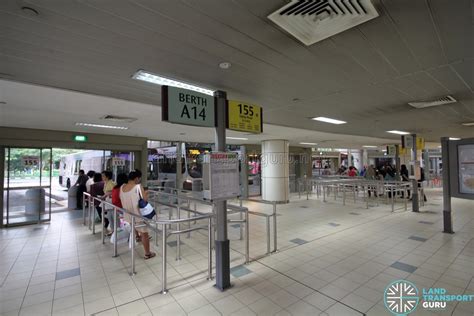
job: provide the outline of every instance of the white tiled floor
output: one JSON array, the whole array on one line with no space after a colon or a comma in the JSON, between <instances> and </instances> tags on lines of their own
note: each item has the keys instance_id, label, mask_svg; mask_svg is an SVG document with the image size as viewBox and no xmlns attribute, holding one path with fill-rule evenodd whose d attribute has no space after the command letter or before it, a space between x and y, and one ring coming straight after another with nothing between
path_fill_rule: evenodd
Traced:
<instances>
[{"instance_id":1,"label":"white tiled floor","mask_svg":"<svg viewBox=\"0 0 474 316\"><path fill-rule=\"evenodd\" d=\"M442 205L440 189L428 190L429 201L420 214L401 210L392 213L388 204L373 205L368 209L360 202L343 206L341 202L330 199L325 203L313 196L309 199L293 197L290 204L278 206L278 236L279 252L245 265L251 272L238 278L232 277L233 287L224 292L215 289L212 282L206 280L207 254L207 241L205 232L193 233L191 240L183 237L182 261L175 261L175 247L169 247L168 286L170 292L166 295L158 294L161 289L161 256L145 261L141 257L143 251L138 244L139 255L136 262L136 275L130 276L130 257L125 244L119 247L120 256L113 259L111 243L101 244L99 234L92 235L79 219L71 219L68 213L54 214L51 224L0 230L0 315L7 315L275 315L389 315L382 301L384 288L392 281L403 277L420 287L443 287L456 294L474 294L474 205L472 201L454 199L453 204L456 234L442 234ZM251 216L251 256L263 255L266 250L265 224L262 218ZM473 315L474 303L449 304L446 311L434 313L418 308L412 315ZM244 243L238 239L239 228L229 227L232 266L242 265ZM389 266L397 261L418 267L412 274ZM80 275L56 280L56 273L80 267ZM248 202L249 209L271 213L271 206ZM289 241L297 238L309 241L301 246ZM411 235L428 239L424 242L408 239ZM435 224L424 224L419 221L427 221ZM34 230L37 226L45 229Z\"/></svg>"}]
</instances>

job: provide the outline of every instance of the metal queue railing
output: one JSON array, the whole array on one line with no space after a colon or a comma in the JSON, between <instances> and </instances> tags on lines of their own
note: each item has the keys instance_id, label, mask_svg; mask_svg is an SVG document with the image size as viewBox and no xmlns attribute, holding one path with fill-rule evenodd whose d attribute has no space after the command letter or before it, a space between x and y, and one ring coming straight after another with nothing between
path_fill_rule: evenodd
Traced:
<instances>
[{"instance_id":1,"label":"metal queue railing","mask_svg":"<svg viewBox=\"0 0 474 316\"><path fill-rule=\"evenodd\" d=\"M150 200L165 206L171 206L174 200L178 206L177 208L178 216L179 218L181 210L188 211L188 217L192 222L194 217L189 216L193 213L196 214L207 214L211 213L215 216L215 211L213 203L200 197L195 193L172 188L160 187L155 186L152 190L148 190ZM241 218L237 219L228 219L227 223L236 223L240 224L241 232L245 226L245 262L247 265L250 261L249 246L249 236L250 224L248 216L251 212L245 207L234 205L227 203L227 214L229 215L239 213ZM197 207L199 204L210 208L208 213L197 211ZM177 252L180 252L179 247L180 241L178 237L177 244ZM169 218L171 218L173 209L169 207ZM160 201L160 196L168 200L167 202ZM191 208L191 203L193 204L193 208Z\"/></svg>"},{"instance_id":2,"label":"metal queue railing","mask_svg":"<svg viewBox=\"0 0 474 316\"><path fill-rule=\"evenodd\" d=\"M239 205L242 207L244 201L254 202L263 204L272 205L272 214L267 214L262 212L248 211L248 213L252 215L264 217L266 221L266 235L267 251L265 255L270 255L268 254L274 253L278 251L277 242L277 206L278 202L254 199L239 199ZM271 250L271 229L270 220L273 219L273 250Z\"/></svg>"},{"instance_id":3,"label":"metal queue railing","mask_svg":"<svg viewBox=\"0 0 474 316\"><path fill-rule=\"evenodd\" d=\"M399 194L403 193L404 210L408 209L407 197L409 190L413 190L410 182L396 181L386 181L370 180L358 178L352 179L323 179L299 179L298 192L300 199L302 195L302 187L308 201L310 196L315 190L318 198L322 195L324 203L326 199L332 193L335 201L341 192L344 206L346 203L348 192L352 194L353 202L356 203L361 190L363 193L363 199L368 209L370 198L368 192L375 193L373 194L378 206L382 191L386 204L391 203L392 212L395 211L395 206ZM424 193L423 186L414 189L419 190L419 198L420 207L425 205L423 199Z\"/></svg>"},{"instance_id":4,"label":"metal queue railing","mask_svg":"<svg viewBox=\"0 0 474 316\"><path fill-rule=\"evenodd\" d=\"M228 223L239 223L240 236L239 239L242 240L244 235L244 225L245 227L245 263L250 263L249 242L249 215L264 217L266 221L267 252L263 255L251 258L254 260L278 251L277 242L277 217L276 212L278 202L274 202L254 199L239 199L239 206L233 205L229 203L227 205L227 214L229 215L237 213L239 214L239 219L228 219ZM194 206L193 211L197 213L197 205L196 203L212 207L214 206L210 201L204 200L200 197L198 192L180 190L173 188L155 186L152 190L147 191L172 198L179 199L187 202L187 208L189 208L191 201ZM258 203L273 205L273 210L272 214L267 214L263 212L249 211L247 207L243 207L243 201L250 201ZM273 218L273 250L271 250L271 227L270 222Z\"/></svg>"},{"instance_id":5,"label":"metal queue railing","mask_svg":"<svg viewBox=\"0 0 474 316\"><path fill-rule=\"evenodd\" d=\"M136 274L135 267L135 228L146 227L157 233L161 233L162 239L162 294L168 293L167 284L167 240L170 235L175 235L179 236L184 233L188 233L199 230L207 229L208 233L208 279L212 280L212 242L214 233L212 226L213 214L199 214L191 218L165 219L148 219L129 211L114 205L99 198L91 196L89 193L83 193L83 225L86 225L86 213L88 213L88 225L93 234L95 234L95 202L97 201L102 209L102 214L101 218L102 226L101 233L102 243L105 244L105 231L104 226L105 210L105 206L114 211L113 218L116 232L118 232L117 221L119 212L125 213L131 216L130 230L131 252L131 274ZM189 227L186 229L180 229L179 224L190 222L204 221L208 221L207 226ZM114 238L113 256L118 257L118 235ZM170 230L173 224L177 224L177 230ZM136 224L137 220L143 221L143 224ZM157 227L161 225L161 230Z\"/></svg>"}]
</instances>

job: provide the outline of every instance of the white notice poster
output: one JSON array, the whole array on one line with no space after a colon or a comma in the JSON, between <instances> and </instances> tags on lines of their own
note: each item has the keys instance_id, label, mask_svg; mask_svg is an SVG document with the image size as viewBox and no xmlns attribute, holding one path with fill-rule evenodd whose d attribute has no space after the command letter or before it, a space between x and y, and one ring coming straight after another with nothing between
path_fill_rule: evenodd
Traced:
<instances>
[{"instance_id":1,"label":"white notice poster","mask_svg":"<svg viewBox=\"0 0 474 316\"><path fill-rule=\"evenodd\" d=\"M208 173L209 181L209 188L204 190L204 197L211 200L218 200L229 199L237 197L240 195L239 180L239 162L237 153L225 152L212 152L214 153L207 154L204 162L209 164Z\"/></svg>"},{"instance_id":2,"label":"white notice poster","mask_svg":"<svg viewBox=\"0 0 474 316\"><path fill-rule=\"evenodd\" d=\"M458 158L459 180L459 190L461 194L474 194L474 145L470 144L471 145L458 145Z\"/></svg>"}]
</instances>

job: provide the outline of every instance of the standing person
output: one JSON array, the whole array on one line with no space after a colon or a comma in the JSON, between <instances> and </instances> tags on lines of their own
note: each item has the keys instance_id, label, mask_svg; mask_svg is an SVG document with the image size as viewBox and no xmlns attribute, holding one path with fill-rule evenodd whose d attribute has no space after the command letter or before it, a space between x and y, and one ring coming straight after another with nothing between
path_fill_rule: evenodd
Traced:
<instances>
[{"instance_id":1,"label":"standing person","mask_svg":"<svg viewBox=\"0 0 474 316\"><path fill-rule=\"evenodd\" d=\"M93 178L95 174L95 171L91 170L87 172L88 179L86 183L86 192L89 193L90 193L90 187L94 182Z\"/></svg>"},{"instance_id":2,"label":"standing person","mask_svg":"<svg viewBox=\"0 0 474 316\"><path fill-rule=\"evenodd\" d=\"M83 195L84 192L86 192L86 185L88 178L85 174L84 170L80 169L82 170L79 170L79 176L74 186L77 186L77 191L76 195L77 203L77 209L82 209Z\"/></svg>"},{"instance_id":3,"label":"standing person","mask_svg":"<svg viewBox=\"0 0 474 316\"><path fill-rule=\"evenodd\" d=\"M406 165L404 164L402 164L400 170L400 174L402 182L409 182L409 173ZM407 189L407 197L409 200L410 196L410 191L411 190ZM402 198L404 198L404 192L402 192Z\"/></svg>"},{"instance_id":4,"label":"standing person","mask_svg":"<svg viewBox=\"0 0 474 316\"><path fill-rule=\"evenodd\" d=\"M94 180L94 184L91 185L91 191L90 193L93 197L100 198L104 195L103 187L104 189L104 183L102 180L101 174L99 173L95 173L93 180ZM100 219L102 218L102 211L101 202L98 200L94 200L94 205L96 209Z\"/></svg>"},{"instance_id":5,"label":"standing person","mask_svg":"<svg viewBox=\"0 0 474 316\"><path fill-rule=\"evenodd\" d=\"M129 173L128 182L120 188L120 198L122 205L124 209L137 215L141 217L138 205L140 198L147 199L147 195L140 183L141 181L141 173L139 170L135 170ZM157 255L155 253L150 251L150 247L149 234L146 226L136 228L141 239L145 252L144 260L149 259L154 257ZM125 213L124 216L127 222L131 222L131 215ZM138 219L135 224L139 225L144 223L144 221L139 219L139 217L135 217Z\"/></svg>"},{"instance_id":6,"label":"standing person","mask_svg":"<svg viewBox=\"0 0 474 316\"><path fill-rule=\"evenodd\" d=\"M112 203L115 207L122 208L122 204L120 198L120 188L125 184L128 182L128 176L124 173L117 175L117 183L113 188L111 193L111 197ZM109 221L110 225L111 231L108 235L110 235L114 232L115 228L119 226L119 224L120 220L119 215L121 215L121 212L117 211L117 220L114 224L113 218L113 214L114 214L113 210L107 213L107 217Z\"/></svg>"},{"instance_id":7,"label":"standing person","mask_svg":"<svg viewBox=\"0 0 474 316\"><path fill-rule=\"evenodd\" d=\"M357 176L357 172L355 167L351 166L350 165L348 173L346 174L350 177L355 177Z\"/></svg>"},{"instance_id":8,"label":"standing person","mask_svg":"<svg viewBox=\"0 0 474 316\"><path fill-rule=\"evenodd\" d=\"M375 169L373 165L370 165L367 169L364 176L365 179L371 181L376 180L376 173ZM371 197L371 193L372 191L374 192L374 196L377 197L377 195L376 186L369 185L368 188L368 195L369 199Z\"/></svg>"},{"instance_id":9,"label":"standing person","mask_svg":"<svg viewBox=\"0 0 474 316\"><path fill-rule=\"evenodd\" d=\"M423 183L425 180L424 168L420 168L420 179L416 182L418 182L418 188L421 188L423 185ZM424 193L424 189L423 191L423 196L424 202L427 202L427 199L425 194Z\"/></svg>"},{"instance_id":10,"label":"standing person","mask_svg":"<svg viewBox=\"0 0 474 316\"><path fill-rule=\"evenodd\" d=\"M104 183L104 195L103 197L106 202L111 203L112 203L111 194L112 196L112 191L114 187L116 184L112 179L113 175L111 171L105 170L101 172L102 180ZM106 228L109 226L109 216L105 216L107 217L104 220L104 224ZM105 215L110 210L112 210L112 208L108 206L106 206L103 211Z\"/></svg>"}]
</instances>

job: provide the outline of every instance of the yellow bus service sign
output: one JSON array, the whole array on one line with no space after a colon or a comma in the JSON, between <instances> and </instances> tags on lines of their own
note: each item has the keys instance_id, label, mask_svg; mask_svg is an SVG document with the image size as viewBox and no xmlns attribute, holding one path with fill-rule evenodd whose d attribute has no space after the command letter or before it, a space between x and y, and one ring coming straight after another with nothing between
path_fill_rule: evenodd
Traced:
<instances>
[{"instance_id":1,"label":"yellow bus service sign","mask_svg":"<svg viewBox=\"0 0 474 316\"><path fill-rule=\"evenodd\" d=\"M229 100L228 103L228 111L227 128L233 130L254 133L258 134L263 132L263 126L262 107L244 102L239 101Z\"/></svg>"}]
</instances>

